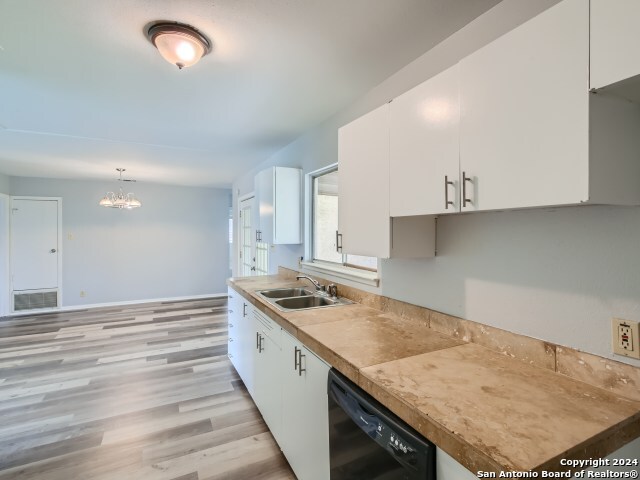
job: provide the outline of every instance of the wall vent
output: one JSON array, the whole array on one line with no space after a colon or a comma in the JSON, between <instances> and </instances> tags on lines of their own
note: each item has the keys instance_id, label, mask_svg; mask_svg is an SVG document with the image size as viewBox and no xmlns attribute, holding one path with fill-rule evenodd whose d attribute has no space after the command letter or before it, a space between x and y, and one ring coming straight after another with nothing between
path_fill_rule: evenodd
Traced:
<instances>
[{"instance_id":1,"label":"wall vent","mask_svg":"<svg viewBox=\"0 0 640 480\"><path fill-rule=\"evenodd\" d=\"M15 293L13 298L14 302L14 311L32 310L58 307L58 291L46 291L44 292Z\"/></svg>"}]
</instances>

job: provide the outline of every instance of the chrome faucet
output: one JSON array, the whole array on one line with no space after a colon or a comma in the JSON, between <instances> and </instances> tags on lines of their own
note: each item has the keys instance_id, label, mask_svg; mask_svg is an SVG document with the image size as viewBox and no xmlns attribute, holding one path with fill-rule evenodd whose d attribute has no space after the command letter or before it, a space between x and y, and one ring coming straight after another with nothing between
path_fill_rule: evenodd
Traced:
<instances>
[{"instance_id":1,"label":"chrome faucet","mask_svg":"<svg viewBox=\"0 0 640 480\"><path fill-rule=\"evenodd\" d=\"M306 279L310 281L314 286L317 292L320 292L325 293L326 287L310 277L305 275L300 275L296 277L298 281L299 280L302 279Z\"/></svg>"}]
</instances>

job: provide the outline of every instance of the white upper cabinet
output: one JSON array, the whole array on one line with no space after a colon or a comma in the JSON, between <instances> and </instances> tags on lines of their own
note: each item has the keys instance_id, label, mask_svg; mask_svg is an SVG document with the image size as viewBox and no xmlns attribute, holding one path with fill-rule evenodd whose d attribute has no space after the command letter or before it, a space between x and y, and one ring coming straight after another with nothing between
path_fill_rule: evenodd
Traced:
<instances>
[{"instance_id":1,"label":"white upper cabinet","mask_svg":"<svg viewBox=\"0 0 640 480\"><path fill-rule=\"evenodd\" d=\"M589 51L589 4L584 0L565 0L462 60L460 66L461 123L460 128L460 162L462 190L462 211L487 210L581 203L589 200L589 102L588 85Z\"/></svg>"},{"instance_id":2,"label":"white upper cabinet","mask_svg":"<svg viewBox=\"0 0 640 480\"><path fill-rule=\"evenodd\" d=\"M459 85L458 65L456 65L393 100L390 105L390 216L395 217L411 215L423 215L455 212L460 210L459 197Z\"/></svg>"},{"instance_id":3,"label":"white upper cabinet","mask_svg":"<svg viewBox=\"0 0 640 480\"><path fill-rule=\"evenodd\" d=\"M591 0L591 59L590 84L591 88L598 89L640 75L640 30L639 26L640 12L640 0ZM637 95L636 99L640 99L640 95ZM636 84L640 83L636 78Z\"/></svg>"},{"instance_id":4,"label":"white upper cabinet","mask_svg":"<svg viewBox=\"0 0 640 480\"><path fill-rule=\"evenodd\" d=\"M296 168L276 167L271 167L258 173L255 178L255 192L259 215L256 230L256 241L272 244L298 244L302 242L301 223L301 197L302 171Z\"/></svg>"},{"instance_id":5,"label":"white upper cabinet","mask_svg":"<svg viewBox=\"0 0 640 480\"><path fill-rule=\"evenodd\" d=\"M389 193L390 188L389 175L390 166L389 149L389 104L386 104L339 129L339 164L338 168L339 182L339 242L342 253L382 258L399 257L426 257L433 256L435 251L435 224L432 218L410 217L391 220L390 216Z\"/></svg>"},{"instance_id":6,"label":"white upper cabinet","mask_svg":"<svg viewBox=\"0 0 640 480\"><path fill-rule=\"evenodd\" d=\"M430 242L427 229L418 234L417 219L445 213L588 204L640 205L640 189L637 185L640 174L640 80L640 30L633 21L640 17L640 0L592 0L590 8L588 0L564 0L461 60L457 66L450 68L387 104L339 129L340 218L343 252L384 258L396 256L428 256L414 254ZM590 92L590 74L592 87L619 82L613 87Z\"/></svg>"},{"instance_id":7,"label":"white upper cabinet","mask_svg":"<svg viewBox=\"0 0 640 480\"><path fill-rule=\"evenodd\" d=\"M390 245L389 185L389 103L380 107L339 129L339 165L338 169L339 181L339 231L342 243L342 251L346 253L383 258L389 257Z\"/></svg>"}]
</instances>

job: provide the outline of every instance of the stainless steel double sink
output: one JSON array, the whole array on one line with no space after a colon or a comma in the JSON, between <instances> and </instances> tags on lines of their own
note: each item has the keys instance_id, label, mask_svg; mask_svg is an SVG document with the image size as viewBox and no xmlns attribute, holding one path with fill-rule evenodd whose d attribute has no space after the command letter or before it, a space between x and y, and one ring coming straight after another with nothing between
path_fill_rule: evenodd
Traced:
<instances>
[{"instance_id":1,"label":"stainless steel double sink","mask_svg":"<svg viewBox=\"0 0 640 480\"><path fill-rule=\"evenodd\" d=\"M283 311L293 311L307 309L339 306L354 303L349 300L338 297L331 297L299 287L293 288L280 288L257 291L255 292L277 308Z\"/></svg>"}]
</instances>

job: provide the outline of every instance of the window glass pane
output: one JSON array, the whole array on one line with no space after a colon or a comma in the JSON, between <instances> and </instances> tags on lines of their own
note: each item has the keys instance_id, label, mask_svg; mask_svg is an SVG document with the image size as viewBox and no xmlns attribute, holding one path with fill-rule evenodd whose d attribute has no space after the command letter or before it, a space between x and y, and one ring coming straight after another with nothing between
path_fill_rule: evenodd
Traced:
<instances>
[{"instance_id":1,"label":"window glass pane","mask_svg":"<svg viewBox=\"0 0 640 480\"><path fill-rule=\"evenodd\" d=\"M252 236L251 225L251 210L250 206L243 206L241 213L241 226L242 224L240 244L241 242L241 252L242 256L241 271L241 276L250 276L252 272L251 270L252 264L252 251L251 240Z\"/></svg>"},{"instance_id":2,"label":"window glass pane","mask_svg":"<svg viewBox=\"0 0 640 480\"><path fill-rule=\"evenodd\" d=\"M256 242L255 248L256 254L255 271L255 275L268 275L269 261L268 259L269 255L269 244L262 242Z\"/></svg>"},{"instance_id":3,"label":"window glass pane","mask_svg":"<svg viewBox=\"0 0 640 480\"><path fill-rule=\"evenodd\" d=\"M338 228L338 205L339 197L338 172L335 170L313 178L313 202L312 206L313 224L313 260L317 260L369 270L377 271L377 258L354 255L344 255L336 251L336 232Z\"/></svg>"},{"instance_id":4,"label":"window glass pane","mask_svg":"<svg viewBox=\"0 0 640 480\"><path fill-rule=\"evenodd\" d=\"M354 266L359 268L363 268L368 270L377 271L377 258L373 257L362 256L356 255L350 255L345 255L346 259L346 264L350 266Z\"/></svg>"},{"instance_id":5,"label":"window glass pane","mask_svg":"<svg viewBox=\"0 0 640 480\"><path fill-rule=\"evenodd\" d=\"M337 263L342 263L342 255L336 251L336 232L338 229L338 179L337 170L314 178L313 183L314 200L313 203L313 253L314 259Z\"/></svg>"}]
</instances>

